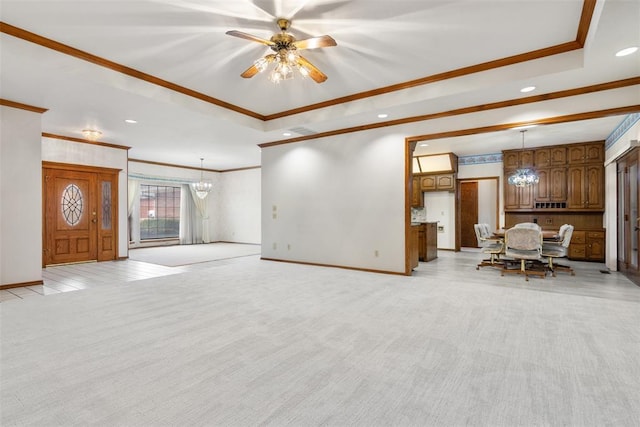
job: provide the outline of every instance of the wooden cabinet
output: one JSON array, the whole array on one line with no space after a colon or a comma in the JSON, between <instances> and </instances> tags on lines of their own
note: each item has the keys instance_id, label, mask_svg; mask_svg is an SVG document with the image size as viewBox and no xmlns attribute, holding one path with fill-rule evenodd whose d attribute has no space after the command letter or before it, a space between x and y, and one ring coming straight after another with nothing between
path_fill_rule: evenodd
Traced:
<instances>
[{"instance_id":1,"label":"wooden cabinet","mask_svg":"<svg viewBox=\"0 0 640 427\"><path fill-rule=\"evenodd\" d=\"M515 169L525 167L530 167L534 166L534 150L513 150L504 152L503 157L503 164L505 169Z\"/></svg>"},{"instance_id":2,"label":"wooden cabinet","mask_svg":"<svg viewBox=\"0 0 640 427\"><path fill-rule=\"evenodd\" d=\"M419 264L419 231L422 225L414 225L410 227L410 252L409 256L411 269L415 269Z\"/></svg>"},{"instance_id":3,"label":"wooden cabinet","mask_svg":"<svg viewBox=\"0 0 640 427\"><path fill-rule=\"evenodd\" d=\"M419 225L420 228L418 232L418 248L419 260L427 262L437 258L437 222L430 222Z\"/></svg>"},{"instance_id":4,"label":"wooden cabinet","mask_svg":"<svg viewBox=\"0 0 640 427\"><path fill-rule=\"evenodd\" d=\"M556 147L552 147L536 149L534 152L534 166L537 168L545 168L553 166L564 166L566 163L566 146L558 146Z\"/></svg>"},{"instance_id":5,"label":"wooden cabinet","mask_svg":"<svg viewBox=\"0 0 640 427\"><path fill-rule=\"evenodd\" d=\"M582 143L541 147L531 150L503 150L504 196L504 211L530 211L539 212L545 210L560 212L565 211L604 211L604 142ZM531 187L518 188L508 184L508 178L520 167L534 167L539 177L539 182Z\"/></svg>"},{"instance_id":6,"label":"wooden cabinet","mask_svg":"<svg viewBox=\"0 0 640 427\"><path fill-rule=\"evenodd\" d=\"M604 262L605 256L605 230L574 230L569 248L569 258L573 260L584 260Z\"/></svg>"},{"instance_id":7,"label":"wooden cabinet","mask_svg":"<svg viewBox=\"0 0 640 427\"><path fill-rule=\"evenodd\" d=\"M567 145L567 162L571 165L575 164L598 163L603 164L604 160L604 144L600 142L593 142L595 143L575 144Z\"/></svg>"},{"instance_id":8,"label":"wooden cabinet","mask_svg":"<svg viewBox=\"0 0 640 427\"><path fill-rule=\"evenodd\" d=\"M510 171L505 171L504 184L504 206L505 210L528 209L533 209L533 191L534 187L530 186L524 187L517 187L508 183L508 177L513 174L515 170Z\"/></svg>"},{"instance_id":9,"label":"wooden cabinet","mask_svg":"<svg viewBox=\"0 0 640 427\"><path fill-rule=\"evenodd\" d=\"M455 176L454 172L449 174L425 175L420 176L420 185L421 191L455 191Z\"/></svg>"},{"instance_id":10,"label":"wooden cabinet","mask_svg":"<svg viewBox=\"0 0 640 427\"><path fill-rule=\"evenodd\" d=\"M567 209L604 209L604 167L600 164L592 164L585 166L569 166L567 173L568 177L567 182Z\"/></svg>"},{"instance_id":11,"label":"wooden cabinet","mask_svg":"<svg viewBox=\"0 0 640 427\"><path fill-rule=\"evenodd\" d=\"M420 179L415 176L412 178L412 182L411 193L412 197L411 206L414 207L424 207L424 200L422 191L420 185Z\"/></svg>"},{"instance_id":12,"label":"wooden cabinet","mask_svg":"<svg viewBox=\"0 0 640 427\"><path fill-rule=\"evenodd\" d=\"M542 168L537 170L540 180L535 189L535 202L564 202L567 198L567 190L566 167L553 167L551 168Z\"/></svg>"}]
</instances>

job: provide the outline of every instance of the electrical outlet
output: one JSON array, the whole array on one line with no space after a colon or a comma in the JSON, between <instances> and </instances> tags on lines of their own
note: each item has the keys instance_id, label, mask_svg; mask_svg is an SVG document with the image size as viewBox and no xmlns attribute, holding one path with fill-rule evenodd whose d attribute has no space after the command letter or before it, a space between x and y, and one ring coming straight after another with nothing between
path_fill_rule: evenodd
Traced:
<instances>
[{"instance_id":1,"label":"electrical outlet","mask_svg":"<svg viewBox=\"0 0 640 427\"><path fill-rule=\"evenodd\" d=\"M277 244L275 241L272 246L273 250L277 250Z\"/></svg>"},{"instance_id":2,"label":"electrical outlet","mask_svg":"<svg viewBox=\"0 0 640 427\"><path fill-rule=\"evenodd\" d=\"M291 249L291 245L289 244L287 244L287 250L290 250Z\"/></svg>"},{"instance_id":3,"label":"electrical outlet","mask_svg":"<svg viewBox=\"0 0 640 427\"><path fill-rule=\"evenodd\" d=\"M374 251L374 256L377 257L379 257L379 251L377 250Z\"/></svg>"}]
</instances>

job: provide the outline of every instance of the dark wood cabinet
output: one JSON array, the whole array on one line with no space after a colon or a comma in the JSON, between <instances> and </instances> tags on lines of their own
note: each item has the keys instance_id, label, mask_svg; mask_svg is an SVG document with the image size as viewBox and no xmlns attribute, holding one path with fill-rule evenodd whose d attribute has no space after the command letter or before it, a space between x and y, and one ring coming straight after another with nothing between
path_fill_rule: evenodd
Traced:
<instances>
[{"instance_id":1,"label":"dark wood cabinet","mask_svg":"<svg viewBox=\"0 0 640 427\"><path fill-rule=\"evenodd\" d=\"M412 198L411 207L424 207L424 200L422 191L420 185L420 181L418 177L414 176L412 179L412 183L411 192Z\"/></svg>"},{"instance_id":2,"label":"dark wood cabinet","mask_svg":"<svg viewBox=\"0 0 640 427\"><path fill-rule=\"evenodd\" d=\"M567 163L571 165L577 164L596 163L604 163L604 145L600 142L592 142L594 143L574 144L567 146Z\"/></svg>"},{"instance_id":3,"label":"dark wood cabinet","mask_svg":"<svg viewBox=\"0 0 640 427\"><path fill-rule=\"evenodd\" d=\"M534 166L537 168L545 168L553 166L564 166L566 163L566 146L559 146L557 147L541 148L534 150Z\"/></svg>"},{"instance_id":4,"label":"dark wood cabinet","mask_svg":"<svg viewBox=\"0 0 640 427\"><path fill-rule=\"evenodd\" d=\"M505 169L514 169L526 167L534 167L534 150L512 150L503 153L503 164Z\"/></svg>"},{"instance_id":5,"label":"dark wood cabinet","mask_svg":"<svg viewBox=\"0 0 640 427\"><path fill-rule=\"evenodd\" d=\"M569 166L567 174L567 191L568 195L567 200L567 209L604 209L604 167L600 164L592 164L585 166Z\"/></svg>"},{"instance_id":6,"label":"dark wood cabinet","mask_svg":"<svg viewBox=\"0 0 640 427\"><path fill-rule=\"evenodd\" d=\"M604 211L604 142L589 142L585 143L541 147L531 150L508 150L503 152L504 194L504 211L522 212L529 210L538 212L543 210L556 211ZM539 182L531 187L518 188L508 184L508 179L519 166L523 167L532 166L539 175Z\"/></svg>"},{"instance_id":7,"label":"dark wood cabinet","mask_svg":"<svg viewBox=\"0 0 640 427\"><path fill-rule=\"evenodd\" d=\"M455 191L455 182L456 176L453 172L448 174L420 175L420 187L422 192L429 191Z\"/></svg>"},{"instance_id":8,"label":"dark wood cabinet","mask_svg":"<svg viewBox=\"0 0 640 427\"><path fill-rule=\"evenodd\" d=\"M540 180L535 189L535 202L564 202L567 198L567 188L566 167L553 167L551 168L546 168L536 169Z\"/></svg>"},{"instance_id":9,"label":"dark wood cabinet","mask_svg":"<svg viewBox=\"0 0 640 427\"><path fill-rule=\"evenodd\" d=\"M605 230L574 230L569 248L569 258L573 260L584 260L604 262L605 258Z\"/></svg>"},{"instance_id":10,"label":"dark wood cabinet","mask_svg":"<svg viewBox=\"0 0 640 427\"><path fill-rule=\"evenodd\" d=\"M430 222L428 223L424 223L419 226L418 235L418 248L419 260L426 262L437 258L437 222Z\"/></svg>"},{"instance_id":11,"label":"dark wood cabinet","mask_svg":"<svg viewBox=\"0 0 640 427\"><path fill-rule=\"evenodd\" d=\"M504 206L505 210L532 209L533 207L533 193L534 187L530 186L524 187L517 187L508 183L508 179L516 170L512 170L510 171L505 171L504 188Z\"/></svg>"}]
</instances>

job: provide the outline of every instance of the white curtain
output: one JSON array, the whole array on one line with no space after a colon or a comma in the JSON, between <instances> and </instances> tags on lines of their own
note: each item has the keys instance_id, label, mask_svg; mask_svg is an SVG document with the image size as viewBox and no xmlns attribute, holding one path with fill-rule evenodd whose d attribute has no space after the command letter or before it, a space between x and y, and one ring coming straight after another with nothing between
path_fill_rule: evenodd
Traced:
<instances>
[{"instance_id":1,"label":"white curtain","mask_svg":"<svg viewBox=\"0 0 640 427\"><path fill-rule=\"evenodd\" d=\"M181 187L180 210L180 217L179 238L180 244L192 244L201 243L202 239L201 222L201 216L200 216L193 199L189 184L183 184Z\"/></svg>"},{"instance_id":2,"label":"white curtain","mask_svg":"<svg viewBox=\"0 0 640 427\"><path fill-rule=\"evenodd\" d=\"M134 206L136 201L139 197L140 185L139 181L129 178L128 181L128 216L132 216Z\"/></svg>"},{"instance_id":3,"label":"white curtain","mask_svg":"<svg viewBox=\"0 0 640 427\"><path fill-rule=\"evenodd\" d=\"M202 222L202 243L210 243L209 230L209 221L207 205L207 198L203 199L199 198L196 193L194 189L189 185L191 197L201 218ZM212 197L210 193L208 197Z\"/></svg>"}]
</instances>

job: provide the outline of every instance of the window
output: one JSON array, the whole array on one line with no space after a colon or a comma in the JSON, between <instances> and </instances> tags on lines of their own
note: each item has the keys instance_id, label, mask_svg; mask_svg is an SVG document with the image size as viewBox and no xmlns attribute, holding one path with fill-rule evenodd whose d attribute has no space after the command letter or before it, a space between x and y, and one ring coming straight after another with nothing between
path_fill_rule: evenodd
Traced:
<instances>
[{"instance_id":1,"label":"window","mask_svg":"<svg viewBox=\"0 0 640 427\"><path fill-rule=\"evenodd\" d=\"M180 187L156 185L150 185L140 184L140 240L156 239L175 238L179 238L180 206Z\"/></svg>"}]
</instances>

